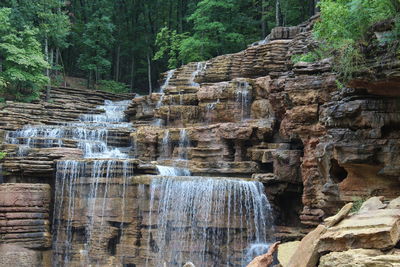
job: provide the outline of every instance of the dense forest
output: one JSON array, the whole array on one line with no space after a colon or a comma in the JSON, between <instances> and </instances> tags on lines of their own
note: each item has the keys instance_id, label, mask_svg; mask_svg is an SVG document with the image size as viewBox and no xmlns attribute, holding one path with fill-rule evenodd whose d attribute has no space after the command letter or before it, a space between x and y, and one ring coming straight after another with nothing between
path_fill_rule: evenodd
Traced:
<instances>
[{"instance_id":1,"label":"dense forest","mask_svg":"<svg viewBox=\"0 0 400 267\"><path fill-rule=\"evenodd\" d=\"M2 9L0 15L2 36L1 53L4 60L8 53L18 58L3 62L4 68L8 65L23 65L21 69L17 69L8 67L9 73L2 77L1 83L11 82L14 86L13 94L20 100L29 100L37 96L37 90L31 93L25 91L33 84L42 85L46 83L46 78L51 76L54 84L61 80L64 75L87 78L89 88L97 84L102 84L116 90L123 89L117 82L126 84L128 89L145 91L151 87L156 88L160 72L193 61L204 60L217 55L239 51L251 42L263 39L272 28L278 25L294 25L306 19L314 13L315 0L70 0L42 0L38 1L18 0L2 0L1 5ZM47 69L44 76L38 75L43 68ZM25 68L39 72L25 73ZM24 81L16 76L30 76Z\"/></svg>"},{"instance_id":2,"label":"dense forest","mask_svg":"<svg viewBox=\"0 0 400 267\"><path fill-rule=\"evenodd\" d=\"M393 15L398 9L398 0L337 0L170 0L42 0L38 1L18 0L2 0L0 12L0 87L2 98L29 101L38 97L39 92L42 88L60 84L65 76L86 78L88 88L100 88L121 92L126 91L145 92L153 90L157 87L160 73L192 61L200 61L219 55L238 51L255 41L264 39L273 27L295 25L305 20L315 13L317 8L328 9L334 16L327 16L327 22L332 23L319 31L325 37L333 32L329 27L335 26L335 23L353 25L354 18L350 16L347 23L339 9L344 7L356 14L366 26L373 21ZM364 18L370 16L361 9L379 6L379 13L366 24Z\"/></svg>"}]
</instances>

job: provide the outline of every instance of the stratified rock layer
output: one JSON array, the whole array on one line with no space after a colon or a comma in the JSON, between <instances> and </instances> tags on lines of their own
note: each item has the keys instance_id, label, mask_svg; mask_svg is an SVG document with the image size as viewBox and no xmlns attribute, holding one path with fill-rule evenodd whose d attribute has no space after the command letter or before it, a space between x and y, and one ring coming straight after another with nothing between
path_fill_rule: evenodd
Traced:
<instances>
[{"instance_id":1,"label":"stratified rock layer","mask_svg":"<svg viewBox=\"0 0 400 267\"><path fill-rule=\"evenodd\" d=\"M50 186L47 184L20 184L0 184L0 228L1 236L0 243L7 244L13 244L27 248L43 249L51 247L51 236L49 216L50 196L51 198Z\"/></svg>"}]
</instances>

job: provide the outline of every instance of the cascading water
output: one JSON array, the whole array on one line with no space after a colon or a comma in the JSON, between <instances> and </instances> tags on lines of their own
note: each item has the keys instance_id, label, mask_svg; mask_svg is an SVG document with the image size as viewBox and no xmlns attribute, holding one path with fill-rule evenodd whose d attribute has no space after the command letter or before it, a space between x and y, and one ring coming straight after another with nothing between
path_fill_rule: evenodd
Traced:
<instances>
[{"instance_id":1,"label":"cascading water","mask_svg":"<svg viewBox=\"0 0 400 267\"><path fill-rule=\"evenodd\" d=\"M164 132L161 145L161 149L160 150L162 154L159 156L163 159L167 159L171 154L171 146L170 137L170 133L168 129L167 128Z\"/></svg>"},{"instance_id":2,"label":"cascading water","mask_svg":"<svg viewBox=\"0 0 400 267\"><path fill-rule=\"evenodd\" d=\"M241 111L241 119L244 120L248 118L250 114L251 96L251 94L249 90L250 86L248 82L239 82L239 86L237 91L236 94L236 103L240 103Z\"/></svg>"},{"instance_id":3,"label":"cascading water","mask_svg":"<svg viewBox=\"0 0 400 267\"><path fill-rule=\"evenodd\" d=\"M83 115L79 118L80 122L74 122L57 125L43 125L35 126L29 125L18 131L6 133L6 142L10 144L20 144L19 149L18 156L26 155L30 148L41 147L60 147L65 145L70 140L77 142L77 147L83 149L85 158L126 158L125 154L121 152L119 148L113 147L107 144L110 134L113 129L122 128L130 129L130 123L124 122L125 118L124 111L131 101L122 101L116 102L106 101L104 105L97 108L106 112L103 114L87 114Z\"/></svg>"},{"instance_id":4,"label":"cascading water","mask_svg":"<svg viewBox=\"0 0 400 267\"><path fill-rule=\"evenodd\" d=\"M44 126L27 128L9 137L14 142L21 136L33 140L38 137L50 137L55 140L59 139L57 146L63 146L62 140L67 138L77 141L77 147L83 150L85 159L61 161L57 162L55 204L53 227L54 233L53 252L54 250L53 266L69 266L70 262L79 260L85 266L96 263L96 251L103 245L108 226L104 219L109 210L109 201L110 197L122 199L121 212L124 216L126 207L124 202L126 194L127 179L133 175L133 163L129 159L129 147L117 147L109 145L110 135L113 131L122 131L126 128L131 131L130 125L126 122L124 111L131 101L124 101L116 102L106 101L104 105L97 108L103 110L104 114L90 114L82 115L79 122L56 126ZM74 241L74 233L78 230L84 233L84 245L78 249ZM123 188L116 193L113 189L115 184L121 184ZM114 142L119 139L118 134L114 137ZM77 249L81 254L76 255Z\"/></svg>"},{"instance_id":5,"label":"cascading water","mask_svg":"<svg viewBox=\"0 0 400 267\"><path fill-rule=\"evenodd\" d=\"M174 68L173 70L169 70L167 73L167 76L163 84L160 88L159 93L161 94L159 99L156 104L156 109L159 109L162 105L163 100L165 96L164 90L169 86L169 83L174 74L176 70ZM155 119L152 125L161 126L162 122L162 119Z\"/></svg>"},{"instance_id":6,"label":"cascading water","mask_svg":"<svg viewBox=\"0 0 400 267\"><path fill-rule=\"evenodd\" d=\"M164 266L164 262L168 262L167 266L181 266L188 261L194 262L196 266L234 266L246 264L245 249L253 243L260 243L265 244L272 231L272 219L270 206L265 194L261 183L226 179L213 179L202 177L175 178L170 177L159 179L153 179L150 189L150 205L157 205L149 210L157 210L158 217L157 222L158 241L157 239L158 248L155 261L152 266ZM221 257L220 251L223 250L225 256ZM157 204L154 199L158 199Z\"/></svg>"},{"instance_id":7,"label":"cascading water","mask_svg":"<svg viewBox=\"0 0 400 267\"><path fill-rule=\"evenodd\" d=\"M190 142L188 133L186 129L185 128L181 128L180 131L179 145L178 158L180 160L187 160L187 149L189 145Z\"/></svg>"},{"instance_id":8,"label":"cascading water","mask_svg":"<svg viewBox=\"0 0 400 267\"><path fill-rule=\"evenodd\" d=\"M98 107L96 114L86 114L79 117L79 121L49 126L27 126L22 130L8 133L7 142L19 145L21 155L28 153L30 149L38 147L76 147L82 149L84 154L83 159L58 161L56 174L53 233L54 266L132 266L181 266L187 261L194 262L196 266L244 266L252 257L264 252L271 240L272 222L271 209L261 183L236 179L201 177L192 176L188 166L188 148L192 145L186 128L179 129L179 144L173 129L164 129L162 138L159 142L160 159L169 160L174 156L171 166L155 166L158 176L154 176L154 164L150 173L146 171L141 179L151 178L145 183L134 185L133 181L139 160L131 159L137 157L138 140L133 140L133 148L127 143L122 144L121 131L127 135L123 138L128 139L130 133L134 130L123 114L131 101L112 102L107 100L104 105ZM240 82L236 97L241 106L241 119L247 119L251 100L248 83ZM205 68L205 63L197 63L190 77L185 81L186 85L198 87L195 79ZM166 79L160 90L161 95L156 107L160 109L164 96L164 92L175 72L173 69L167 73ZM133 263L135 257L145 259L144 263ZM179 95L179 104L184 105L183 93ZM209 105L210 112L220 100ZM139 242L134 238L141 237ZM131 207L135 204L139 205L135 208ZM172 151L173 147L179 151Z\"/></svg>"},{"instance_id":9,"label":"cascading water","mask_svg":"<svg viewBox=\"0 0 400 267\"><path fill-rule=\"evenodd\" d=\"M204 62L197 62L196 64L196 68L192 73L190 80L190 86L197 87L201 86L196 82L195 83L195 78L198 76L201 71L205 70L206 66L206 63Z\"/></svg>"}]
</instances>

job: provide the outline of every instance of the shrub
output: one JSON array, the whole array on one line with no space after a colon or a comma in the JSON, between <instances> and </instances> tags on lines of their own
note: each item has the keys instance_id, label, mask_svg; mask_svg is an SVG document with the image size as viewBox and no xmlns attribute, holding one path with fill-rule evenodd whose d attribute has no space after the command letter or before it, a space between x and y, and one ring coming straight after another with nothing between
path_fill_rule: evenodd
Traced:
<instances>
[{"instance_id":1,"label":"shrub","mask_svg":"<svg viewBox=\"0 0 400 267\"><path fill-rule=\"evenodd\" d=\"M351 213L354 212L358 212L360 209L362 205L365 201L365 199L357 199L353 201L353 205L350 211Z\"/></svg>"},{"instance_id":2,"label":"shrub","mask_svg":"<svg viewBox=\"0 0 400 267\"><path fill-rule=\"evenodd\" d=\"M326 0L322 0L318 3L321 10L321 20L314 26L314 35L320 41L326 58L335 54L335 61L334 68L341 76L342 80L347 81L351 79L355 73L365 67L364 58L360 48L365 42L365 37L368 30L373 24L384 19L393 18L398 14L396 3L397 0Z\"/></svg>"},{"instance_id":3,"label":"shrub","mask_svg":"<svg viewBox=\"0 0 400 267\"><path fill-rule=\"evenodd\" d=\"M315 53L309 52L305 54L295 55L293 55L291 59L294 64L298 63L299 62L314 62L318 60L318 58Z\"/></svg>"},{"instance_id":4,"label":"shrub","mask_svg":"<svg viewBox=\"0 0 400 267\"><path fill-rule=\"evenodd\" d=\"M131 90L130 89L126 84L118 82L111 80L101 80L97 83L96 88L96 89L108 92L115 93L127 93Z\"/></svg>"}]
</instances>

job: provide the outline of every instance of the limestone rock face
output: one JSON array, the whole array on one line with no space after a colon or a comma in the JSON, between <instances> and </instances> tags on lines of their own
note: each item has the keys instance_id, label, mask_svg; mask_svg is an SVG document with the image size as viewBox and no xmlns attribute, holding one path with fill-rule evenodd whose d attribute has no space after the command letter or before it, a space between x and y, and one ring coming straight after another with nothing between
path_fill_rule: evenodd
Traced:
<instances>
[{"instance_id":1,"label":"limestone rock face","mask_svg":"<svg viewBox=\"0 0 400 267\"><path fill-rule=\"evenodd\" d=\"M325 225L320 225L306 236L302 240L287 266L309 266L307 267L319 266L399 266L400 262L400 255L396 247L400 239L400 209L396 208L383 208L379 197L373 197L365 202L364 209L354 213L349 213L353 203L346 204L335 216L327 219Z\"/></svg>"},{"instance_id":2,"label":"limestone rock face","mask_svg":"<svg viewBox=\"0 0 400 267\"><path fill-rule=\"evenodd\" d=\"M300 243L300 241L291 241L293 242L282 243L279 245L278 250L278 260L281 266L284 267L288 266L290 259L293 255L293 254L297 249Z\"/></svg>"},{"instance_id":3,"label":"limestone rock face","mask_svg":"<svg viewBox=\"0 0 400 267\"><path fill-rule=\"evenodd\" d=\"M317 249L319 247L320 237L326 232L327 228L323 225L319 225L319 226L304 237L299 244L298 248L291 257L289 263L285 266L292 267L313 267L317 265L319 259L319 255Z\"/></svg>"},{"instance_id":4,"label":"limestone rock face","mask_svg":"<svg viewBox=\"0 0 400 267\"><path fill-rule=\"evenodd\" d=\"M27 124L55 124L59 122L74 121L82 114L94 112L96 106L104 104L104 100L119 100L130 99L134 97L134 94L119 95L111 93L95 90L59 87L61 88L51 88L51 98L52 102L38 101L31 103L23 103L8 101L6 103L3 107L0 107L0 116L2 119L0 122L0 129L11 130L16 130Z\"/></svg>"},{"instance_id":5,"label":"limestone rock face","mask_svg":"<svg viewBox=\"0 0 400 267\"><path fill-rule=\"evenodd\" d=\"M328 229L325 234L322 235L320 239L319 252L334 251L342 251L347 249L358 248L380 249L385 250L393 248L399 240L400 236L400 210L396 209L383 209L381 210L377 210L362 212L356 214L347 219L345 219L335 226Z\"/></svg>"},{"instance_id":6,"label":"limestone rock face","mask_svg":"<svg viewBox=\"0 0 400 267\"><path fill-rule=\"evenodd\" d=\"M51 267L51 255L47 254L43 256L41 252L28 249L19 246L13 245L4 244L0 246L0 267L8 267L12 266L25 267Z\"/></svg>"},{"instance_id":7,"label":"limestone rock face","mask_svg":"<svg viewBox=\"0 0 400 267\"><path fill-rule=\"evenodd\" d=\"M400 250L393 250L386 254L379 250L369 249L353 249L348 251L340 252L333 252L326 255L322 256L320 260L319 267L334 267L338 266L365 267L373 266L380 267L391 267L400 266Z\"/></svg>"},{"instance_id":8,"label":"limestone rock face","mask_svg":"<svg viewBox=\"0 0 400 267\"><path fill-rule=\"evenodd\" d=\"M49 184L0 184L0 231L2 235L0 243L7 244L13 244L27 248L43 249L51 247L51 236L49 216L49 209L51 193Z\"/></svg>"}]
</instances>

